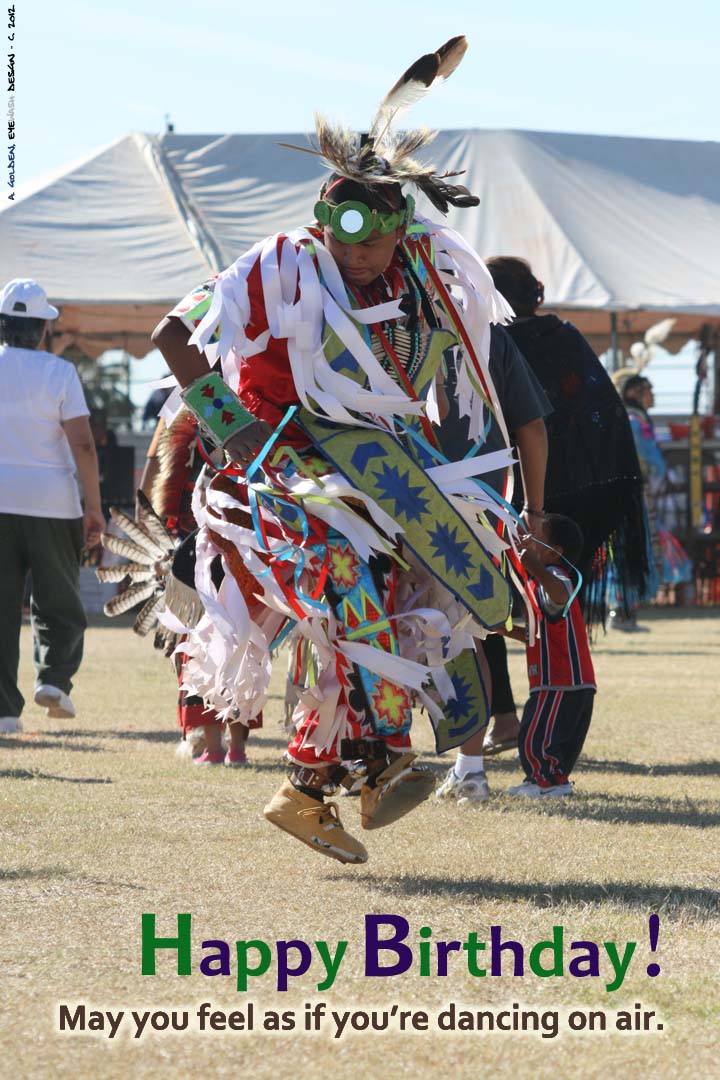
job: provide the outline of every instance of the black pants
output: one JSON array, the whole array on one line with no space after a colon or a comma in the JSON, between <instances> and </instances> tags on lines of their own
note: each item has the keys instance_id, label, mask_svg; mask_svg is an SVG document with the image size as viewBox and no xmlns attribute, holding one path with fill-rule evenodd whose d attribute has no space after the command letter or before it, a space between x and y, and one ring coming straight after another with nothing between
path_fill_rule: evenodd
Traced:
<instances>
[{"instance_id":1,"label":"black pants","mask_svg":"<svg viewBox=\"0 0 720 1080\"><path fill-rule=\"evenodd\" d=\"M508 668L506 640L502 635L489 635L482 643L490 672L492 692L491 697L491 715L495 716L499 713L510 713L515 711L515 707Z\"/></svg>"},{"instance_id":2,"label":"black pants","mask_svg":"<svg viewBox=\"0 0 720 1080\"><path fill-rule=\"evenodd\" d=\"M531 693L523 712L518 739L518 750L527 779L544 786L566 783L581 751L590 725L595 693L594 689L536 691Z\"/></svg>"},{"instance_id":3,"label":"black pants","mask_svg":"<svg viewBox=\"0 0 720 1080\"><path fill-rule=\"evenodd\" d=\"M82 519L59 519L0 513L0 717L20 717L25 701L17 685L20 634L25 584L28 570L32 577L31 607L36 680L69 693L74 675L82 660L84 630L87 624L79 590L79 563L83 537Z\"/></svg>"}]
</instances>

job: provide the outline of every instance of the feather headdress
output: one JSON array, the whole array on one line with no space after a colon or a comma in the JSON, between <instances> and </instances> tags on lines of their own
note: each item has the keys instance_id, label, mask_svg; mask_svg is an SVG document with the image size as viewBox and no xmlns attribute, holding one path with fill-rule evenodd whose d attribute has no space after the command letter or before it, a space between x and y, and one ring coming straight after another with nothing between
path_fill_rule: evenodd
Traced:
<instances>
[{"instance_id":1,"label":"feather headdress","mask_svg":"<svg viewBox=\"0 0 720 1080\"><path fill-rule=\"evenodd\" d=\"M613 373L611 378L619 394L622 394L625 385L630 378L641 374L653 358L656 352L656 346L662 343L668 336L677 320L673 318L669 318L652 325L645 333L642 342L636 342L631 345L630 350L632 361Z\"/></svg>"},{"instance_id":2,"label":"feather headdress","mask_svg":"<svg viewBox=\"0 0 720 1080\"><path fill-rule=\"evenodd\" d=\"M321 114L315 115L317 146L309 148L283 143L279 145L313 154L321 158L327 167L340 176L367 186L413 183L443 215L448 212L449 205L464 207L477 205L479 200L464 187L447 183L448 178L462 174L458 172L437 173L435 167L420 162L413 156L435 138L436 132L424 127L399 133L395 127L399 119L411 106L421 99L438 83L448 78L460 63L467 49L465 36L455 36L438 49L415 60L391 88L380 103L366 135L361 135L341 126L332 124Z\"/></svg>"}]
</instances>

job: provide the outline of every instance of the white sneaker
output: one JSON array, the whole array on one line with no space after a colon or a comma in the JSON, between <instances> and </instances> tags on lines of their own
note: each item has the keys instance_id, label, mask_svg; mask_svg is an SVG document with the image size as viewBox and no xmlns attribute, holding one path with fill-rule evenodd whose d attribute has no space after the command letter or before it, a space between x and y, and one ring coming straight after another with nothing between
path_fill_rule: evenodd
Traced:
<instances>
[{"instance_id":1,"label":"white sneaker","mask_svg":"<svg viewBox=\"0 0 720 1080\"><path fill-rule=\"evenodd\" d=\"M533 782L525 780L522 784L508 788L506 793L510 795L533 798L550 798L567 796L573 794L573 787L572 783L568 782L564 784L547 787L543 787Z\"/></svg>"},{"instance_id":2,"label":"white sneaker","mask_svg":"<svg viewBox=\"0 0 720 1080\"><path fill-rule=\"evenodd\" d=\"M571 796L573 793L573 786L571 782L564 783L541 789L541 798L550 798Z\"/></svg>"},{"instance_id":3,"label":"white sneaker","mask_svg":"<svg viewBox=\"0 0 720 1080\"><path fill-rule=\"evenodd\" d=\"M521 784L509 787L506 793L512 796L518 796L538 798L542 795L543 789L537 784L529 780L525 780Z\"/></svg>"},{"instance_id":4,"label":"white sneaker","mask_svg":"<svg viewBox=\"0 0 720 1080\"><path fill-rule=\"evenodd\" d=\"M42 684L35 689L34 700L37 705L47 708L49 718L73 719L76 715L76 710L69 696L58 688L50 685Z\"/></svg>"},{"instance_id":5,"label":"white sneaker","mask_svg":"<svg viewBox=\"0 0 720 1080\"><path fill-rule=\"evenodd\" d=\"M22 723L18 717L5 716L7 717L0 717L0 734L13 734L21 732L23 729Z\"/></svg>"},{"instance_id":6,"label":"white sneaker","mask_svg":"<svg viewBox=\"0 0 720 1080\"><path fill-rule=\"evenodd\" d=\"M490 798L490 790L485 771L479 771L467 774L462 779L457 776L452 766L444 781L436 793L436 799L440 800L448 798L456 799L459 806L467 807L469 805L486 801Z\"/></svg>"}]
</instances>

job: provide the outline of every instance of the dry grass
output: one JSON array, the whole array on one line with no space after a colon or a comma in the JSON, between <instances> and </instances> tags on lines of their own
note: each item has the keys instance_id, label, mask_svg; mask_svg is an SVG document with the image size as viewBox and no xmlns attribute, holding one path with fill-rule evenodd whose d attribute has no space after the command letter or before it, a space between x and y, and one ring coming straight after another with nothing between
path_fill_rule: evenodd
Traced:
<instances>
[{"instance_id":1,"label":"dry grass","mask_svg":"<svg viewBox=\"0 0 720 1080\"><path fill-rule=\"evenodd\" d=\"M711 1077L718 1068L711 1017L717 1013L717 894L720 746L716 715L720 623L716 617L657 613L649 635L607 636L594 653L601 688L574 799L548 807L497 797L482 808L462 814L454 806L425 805L392 828L364 835L372 858L365 867L346 868L314 854L264 823L259 810L280 781L282 670L262 733L252 743L252 770L197 770L175 756L173 677L162 659L123 628L93 628L76 691L78 722L50 721L32 705L26 708L24 737L0 737L0 793L5 857L0 875L4 974L0 1074L15 1077L147 1077L319 1075L351 1070L363 1076L474 1077L489 1070L498 1078L605 1077L622 1068L640 1077ZM640 1001L660 1015L664 1030L640 1034L562 1034L555 1040L520 1034L396 1033L383 1037L261 1033L151 1034L137 1042L121 1029L116 1039L56 1033L57 1004L85 1002L93 1009L192 1008L206 1000L223 1009L297 1009L320 997L333 1009L383 1007L394 1003L434 1013L453 1000L475 1010L517 1002L535 1010L625 1009ZM363 978L363 915L386 912L405 916L416 945L419 926L431 926L434 940L486 935L491 924L502 924L504 935L530 944L548 936L554 923L566 926L567 938L639 943L623 988L608 995L604 979L469 977L463 954L452 956L448 977ZM314 967L286 994L276 993L272 969L245 995L236 992L233 978L206 978L197 971L204 938L350 942L333 989L318 995ZM160 954L156 978L140 975L140 913L156 912L160 934L171 934L177 912L193 913L196 946L194 974L178 978L169 954ZM660 912L660 978L648 978L648 915ZM499 792L520 773L508 757L488 766L493 787ZM28 631L24 630L23 688L32 686ZM524 690L520 651L511 656L517 694ZM425 720L418 719L416 742L429 752ZM344 818L357 834L355 804L345 803Z\"/></svg>"}]
</instances>

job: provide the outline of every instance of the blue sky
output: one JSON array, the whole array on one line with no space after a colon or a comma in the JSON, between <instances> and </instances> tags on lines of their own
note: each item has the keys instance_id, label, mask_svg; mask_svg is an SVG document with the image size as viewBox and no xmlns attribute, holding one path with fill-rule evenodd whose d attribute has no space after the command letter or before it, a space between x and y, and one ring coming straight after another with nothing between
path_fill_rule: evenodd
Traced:
<instances>
[{"instance_id":1,"label":"blue sky","mask_svg":"<svg viewBox=\"0 0 720 1080\"><path fill-rule=\"evenodd\" d=\"M414 121L440 127L512 128L699 139L717 139L717 42L720 37L720 5L704 0L579 3L560 0L491 4L478 0L457 0L453 4L365 1L361 3L222 0L190 3L185 0L126 0L112 9L84 0L16 2L17 171L20 184L54 170L133 130L161 131L165 113L170 113L178 131L309 131L315 107L356 126L365 126L375 104L398 75L417 56L457 33L467 34L471 48L459 71L414 111Z\"/></svg>"}]
</instances>

